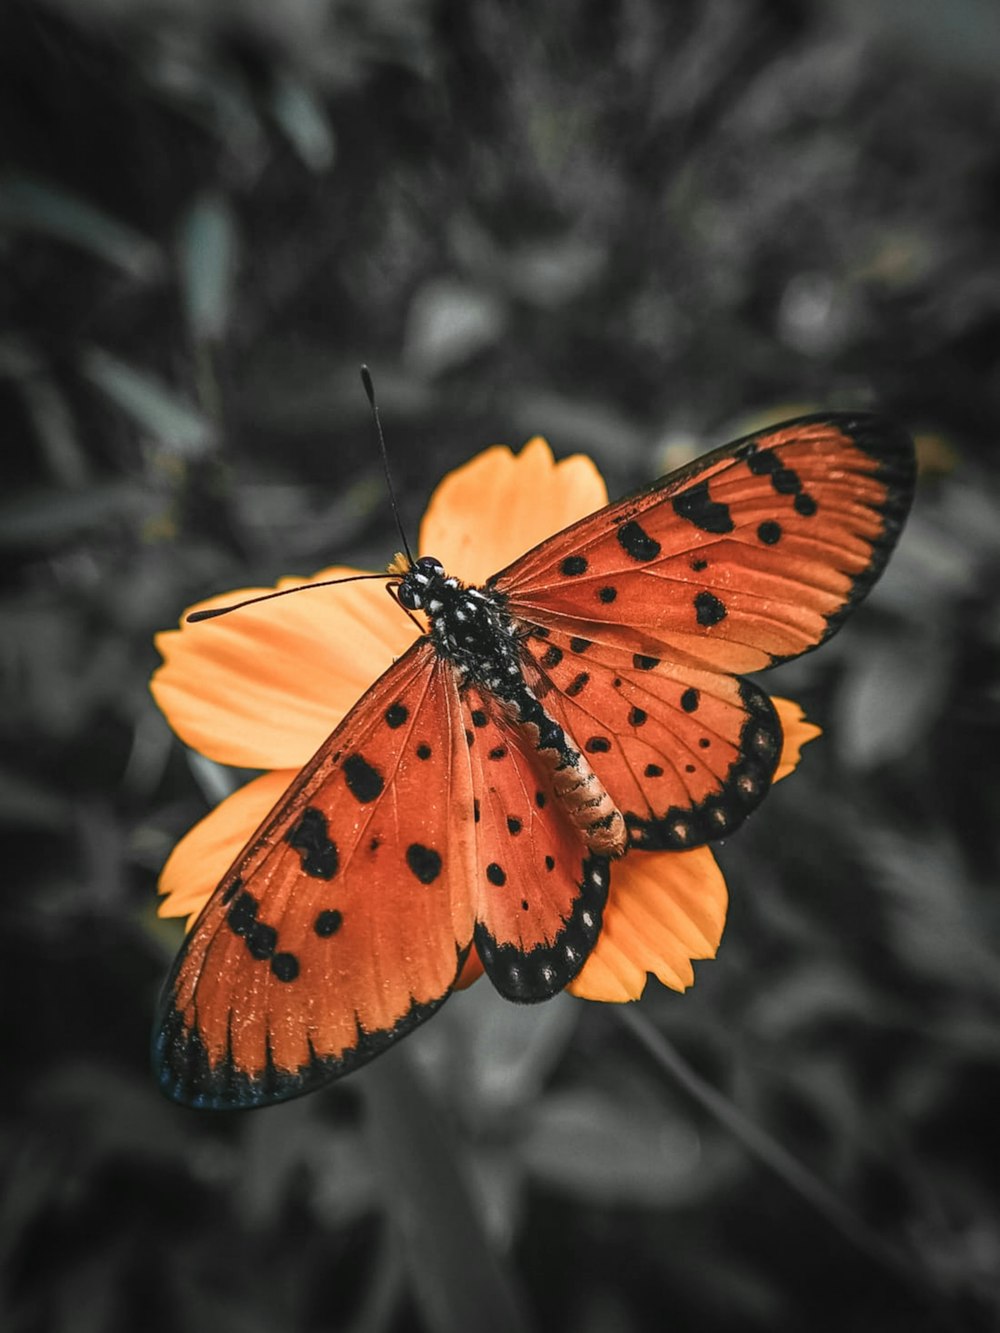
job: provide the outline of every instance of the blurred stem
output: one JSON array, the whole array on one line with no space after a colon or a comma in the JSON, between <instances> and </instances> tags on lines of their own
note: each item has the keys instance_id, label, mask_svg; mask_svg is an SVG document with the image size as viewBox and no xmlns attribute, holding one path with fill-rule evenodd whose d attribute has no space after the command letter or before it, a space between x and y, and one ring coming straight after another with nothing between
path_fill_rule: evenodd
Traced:
<instances>
[{"instance_id":1,"label":"blurred stem","mask_svg":"<svg viewBox=\"0 0 1000 1333\"><path fill-rule=\"evenodd\" d=\"M481 1218L469 1194L439 1108L412 1067L404 1050L396 1049L370 1064L356 1085L364 1098L366 1135L381 1188L385 1211L399 1232L413 1292L432 1333L526 1333L530 1326L520 1289L484 1231Z\"/></svg>"},{"instance_id":2,"label":"blurred stem","mask_svg":"<svg viewBox=\"0 0 1000 1333\"><path fill-rule=\"evenodd\" d=\"M195 375L197 399L202 410L208 418L218 428L221 437L222 417L222 397L215 364L215 347L207 340L199 340L195 345Z\"/></svg>"},{"instance_id":3,"label":"blurred stem","mask_svg":"<svg viewBox=\"0 0 1000 1333\"><path fill-rule=\"evenodd\" d=\"M926 1292L933 1288L933 1279L915 1257L887 1241L852 1210L822 1181L761 1127L749 1119L728 1099L698 1074L645 1015L633 1005L621 1005L615 1010L625 1026L653 1058L657 1065L688 1093L760 1163L785 1183L857 1249L874 1261Z\"/></svg>"}]
</instances>

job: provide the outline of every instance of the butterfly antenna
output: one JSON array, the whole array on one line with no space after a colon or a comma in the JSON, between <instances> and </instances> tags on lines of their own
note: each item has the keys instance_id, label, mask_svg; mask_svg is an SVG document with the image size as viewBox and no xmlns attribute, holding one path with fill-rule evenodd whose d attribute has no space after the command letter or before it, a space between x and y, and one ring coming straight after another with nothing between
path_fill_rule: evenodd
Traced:
<instances>
[{"instance_id":1,"label":"butterfly antenna","mask_svg":"<svg viewBox=\"0 0 1000 1333\"><path fill-rule=\"evenodd\" d=\"M219 617L246 606L295 593L357 581L375 579L384 579L387 575L383 572L357 574L335 579L299 585L252 597L223 607L193 611L184 618L187 623L197 623Z\"/></svg>"},{"instance_id":2,"label":"butterfly antenna","mask_svg":"<svg viewBox=\"0 0 1000 1333\"><path fill-rule=\"evenodd\" d=\"M402 524L392 480L384 437L371 374L367 365L363 364L360 370L361 379L370 404L374 424L378 440L380 454L392 511L407 559L411 567L415 564Z\"/></svg>"}]
</instances>

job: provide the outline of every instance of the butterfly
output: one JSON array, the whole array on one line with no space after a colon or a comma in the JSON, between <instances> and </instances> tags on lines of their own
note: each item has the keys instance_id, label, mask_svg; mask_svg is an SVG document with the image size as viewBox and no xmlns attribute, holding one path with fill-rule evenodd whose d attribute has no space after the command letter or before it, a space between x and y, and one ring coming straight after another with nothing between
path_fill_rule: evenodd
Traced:
<instances>
[{"instance_id":1,"label":"butterfly","mask_svg":"<svg viewBox=\"0 0 1000 1333\"><path fill-rule=\"evenodd\" d=\"M397 556L389 567L390 591L423 632L349 711L251 838L195 920L164 988L154 1030L153 1059L162 1089L176 1101L207 1109L259 1106L298 1096L363 1065L432 1015L451 993L473 948L498 992L517 1003L548 1000L577 976L598 939L615 861L622 855L702 846L732 833L766 796L782 749L781 725L770 699L747 675L795 657L828 640L879 577L902 529L915 486L914 446L903 430L869 413L836 413L798 418L731 443L565 528L474 588L449 575L435 556Z\"/></svg>"}]
</instances>

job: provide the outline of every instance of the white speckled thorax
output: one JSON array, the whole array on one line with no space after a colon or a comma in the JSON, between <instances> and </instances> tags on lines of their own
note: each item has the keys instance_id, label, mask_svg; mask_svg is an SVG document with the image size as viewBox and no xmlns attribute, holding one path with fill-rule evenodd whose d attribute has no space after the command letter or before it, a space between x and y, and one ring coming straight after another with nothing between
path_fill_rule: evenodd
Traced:
<instances>
[{"instance_id":1,"label":"white speckled thorax","mask_svg":"<svg viewBox=\"0 0 1000 1333\"><path fill-rule=\"evenodd\" d=\"M423 609L430 621L430 637L441 653L452 661L458 670L461 683L474 682L501 699L510 699L528 690L522 671L517 631L498 594L465 585L455 577L446 575L440 563L431 557L422 557L404 576L398 591L400 602L409 609Z\"/></svg>"}]
</instances>

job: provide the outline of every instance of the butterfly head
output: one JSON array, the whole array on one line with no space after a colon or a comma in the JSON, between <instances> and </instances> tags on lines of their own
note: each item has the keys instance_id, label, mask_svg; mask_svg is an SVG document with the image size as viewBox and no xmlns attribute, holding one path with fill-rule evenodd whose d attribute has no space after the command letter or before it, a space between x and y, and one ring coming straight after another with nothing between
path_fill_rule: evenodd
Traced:
<instances>
[{"instance_id":1,"label":"butterfly head","mask_svg":"<svg viewBox=\"0 0 1000 1333\"><path fill-rule=\"evenodd\" d=\"M403 572L396 594L401 605L411 611L425 609L429 601L445 578L445 570L440 561L432 556L419 557L406 571L394 571L390 565L390 572Z\"/></svg>"}]
</instances>

